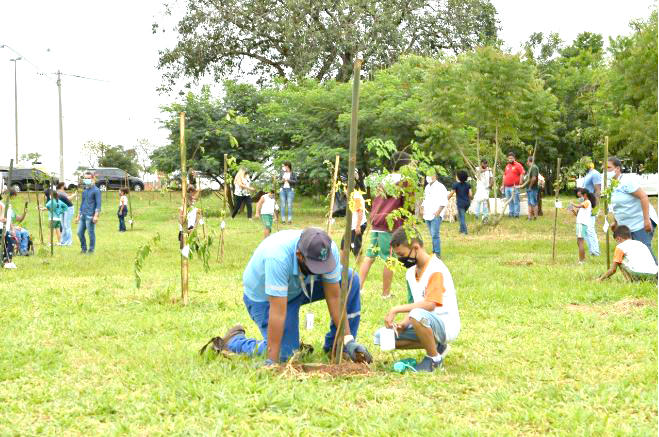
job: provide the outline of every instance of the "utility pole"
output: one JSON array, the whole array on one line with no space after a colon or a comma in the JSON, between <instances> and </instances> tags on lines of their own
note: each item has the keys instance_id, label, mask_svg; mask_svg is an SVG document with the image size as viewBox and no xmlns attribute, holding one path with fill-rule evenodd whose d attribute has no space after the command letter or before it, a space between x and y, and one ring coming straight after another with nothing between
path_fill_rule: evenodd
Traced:
<instances>
[{"instance_id":1,"label":"utility pole","mask_svg":"<svg viewBox=\"0 0 659 437\"><path fill-rule=\"evenodd\" d=\"M14 62L15 76L15 162L18 163L18 158L19 154L18 149L18 120L17 97L17 62L23 58L19 57L14 59L9 60Z\"/></svg>"},{"instance_id":2,"label":"utility pole","mask_svg":"<svg viewBox=\"0 0 659 437\"><path fill-rule=\"evenodd\" d=\"M63 146L63 131L62 108L61 83L61 73L58 69L57 74L57 82L59 102L59 156L60 178L60 182L64 182L64 169Z\"/></svg>"}]
</instances>

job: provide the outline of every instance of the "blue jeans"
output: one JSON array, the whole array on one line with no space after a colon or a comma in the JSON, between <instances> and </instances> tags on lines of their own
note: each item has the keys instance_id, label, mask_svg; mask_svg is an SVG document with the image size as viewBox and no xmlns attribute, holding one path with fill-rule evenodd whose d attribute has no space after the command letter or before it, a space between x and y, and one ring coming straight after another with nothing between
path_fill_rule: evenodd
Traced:
<instances>
[{"instance_id":1,"label":"blue jeans","mask_svg":"<svg viewBox=\"0 0 659 437\"><path fill-rule=\"evenodd\" d=\"M28 250L29 238L29 232L25 229L16 229L15 234L18 240L19 247L19 251L21 254L25 254Z\"/></svg>"},{"instance_id":2,"label":"blue jeans","mask_svg":"<svg viewBox=\"0 0 659 437\"><path fill-rule=\"evenodd\" d=\"M528 206L537 206L538 204L538 193L539 189L537 187L535 188L528 188L527 191L527 196Z\"/></svg>"},{"instance_id":3,"label":"blue jeans","mask_svg":"<svg viewBox=\"0 0 659 437\"><path fill-rule=\"evenodd\" d=\"M433 253L439 258L441 254L440 228L442 222L442 218L437 215L434 219L430 220L425 220L426 222L431 236Z\"/></svg>"},{"instance_id":4,"label":"blue jeans","mask_svg":"<svg viewBox=\"0 0 659 437\"><path fill-rule=\"evenodd\" d=\"M637 231L631 232L632 239L641 242L646 245L649 249L654 259L655 263L657 263L657 258L652 248L652 243L654 236L654 232L657 225L652 221L652 231L647 233L643 227Z\"/></svg>"},{"instance_id":5,"label":"blue jeans","mask_svg":"<svg viewBox=\"0 0 659 437\"><path fill-rule=\"evenodd\" d=\"M598 239L595 226L596 224L596 216L591 216L590 222L587 228L587 232L585 240L587 245L588 245L589 251L592 256L600 256L600 251Z\"/></svg>"},{"instance_id":6,"label":"blue jeans","mask_svg":"<svg viewBox=\"0 0 659 437\"><path fill-rule=\"evenodd\" d=\"M458 216L460 224L460 230L459 228L460 233L468 234L467 233L466 218L466 214L467 208L464 208L458 207Z\"/></svg>"},{"instance_id":7,"label":"blue jeans","mask_svg":"<svg viewBox=\"0 0 659 437\"><path fill-rule=\"evenodd\" d=\"M303 293L288 301L286 311L286 318L284 324L284 332L281 342L280 361L284 361L291 357L295 350L299 349L299 312L301 306L314 302L325 299L322 282L317 280L311 293L311 300ZM227 346L230 351L251 356L264 354L267 349L267 334L269 315L269 302L255 302L244 295L244 302L250 316L260 330L263 340L251 339L241 335L233 337ZM360 300L360 287L359 276L355 274L351 289L349 291L347 306L347 316L351 333L356 339L359 326L361 305ZM329 352L332 348L337 328L331 320L329 331L325 337L324 350ZM348 282L353 276L353 271L349 270Z\"/></svg>"},{"instance_id":8,"label":"blue jeans","mask_svg":"<svg viewBox=\"0 0 659 437\"><path fill-rule=\"evenodd\" d=\"M286 220L286 207L288 207L288 221L292 221L293 215L293 210L294 190L291 188L282 188L280 192L280 208L281 218L282 222Z\"/></svg>"},{"instance_id":9,"label":"blue jeans","mask_svg":"<svg viewBox=\"0 0 659 437\"><path fill-rule=\"evenodd\" d=\"M72 244L72 226L71 226L75 208L73 206L69 206L63 215L61 225L62 223L62 234L60 243L67 246Z\"/></svg>"},{"instance_id":10,"label":"blue jeans","mask_svg":"<svg viewBox=\"0 0 659 437\"><path fill-rule=\"evenodd\" d=\"M77 234L79 238L81 246L81 250L84 252L87 252L87 247L85 235L85 229L89 234L89 252L94 252L95 246L95 225L92 221L93 216L81 216L78 226Z\"/></svg>"},{"instance_id":11,"label":"blue jeans","mask_svg":"<svg viewBox=\"0 0 659 437\"><path fill-rule=\"evenodd\" d=\"M510 199L512 196L512 199L508 205L509 209L509 217L519 217L520 211L520 201L519 188L511 186L509 187L504 187L504 192L506 200Z\"/></svg>"},{"instance_id":12,"label":"blue jeans","mask_svg":"<svg viewBox=\"0 0 659 437\"><path fill-rule=\"evenodd\" d=\"M475 211L476 217L481 217L484 219L488 217L489 213L489 205L488 207L489 200L484 200L480 201L477 201L476 204Z\"/></svg>"},{"instance_id":13,"label":"blue jeans","mask_svg":"<svg viewBox=\"0 0 659 437\"><path fill-rule=\"evenodd\" d=\"M4 234L5 238L5 250L2 255L2 259L4 263L11 262L13 255L13 249L14 243L12 238L10 232L4 232L4 229L0 229L0 235Z\"/></svg>"}]
</instances>

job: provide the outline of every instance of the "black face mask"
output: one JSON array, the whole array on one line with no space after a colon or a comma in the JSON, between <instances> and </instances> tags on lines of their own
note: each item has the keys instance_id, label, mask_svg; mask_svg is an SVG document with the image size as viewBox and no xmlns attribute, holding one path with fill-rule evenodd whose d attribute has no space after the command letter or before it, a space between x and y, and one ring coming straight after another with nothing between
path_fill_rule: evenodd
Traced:
<instances>
[{"instance_id":1,"label":"black face mask","mask_svg":"<svg viewBox=\"0 0 659 437\"><path fill-rule=\"evenodd\" d=\"M412 250L411 248L407 256L403 257L398 257L398 261L402 263L403 264L405 268L409 268L415 266L417 262L416 258L410 256L412 252L413 248Z\"/></svg>"},{"instance_id":2,"label":"black face mask","mask_svg":"<svg viewBox=\"0 0 659 437\"><path fill-rule=\"evenodd\" d=\"M306 265L307 264L301 263L303 262L298 262L299 269L301 273L305 276L311 275L312 274Z\"/></svg>"}]
</instances>

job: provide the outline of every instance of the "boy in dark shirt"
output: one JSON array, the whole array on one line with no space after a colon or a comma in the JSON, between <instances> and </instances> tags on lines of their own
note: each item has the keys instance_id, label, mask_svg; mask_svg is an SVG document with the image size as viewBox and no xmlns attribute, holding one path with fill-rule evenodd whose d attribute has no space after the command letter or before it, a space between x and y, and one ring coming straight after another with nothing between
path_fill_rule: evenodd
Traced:
<instances>
[{"instance_id":1,"label":"boy in dark shirt","mask_svg":"<svg viewBox=\"0 0 659 437\"><path fill-rule=\"evenodd\" d=\"M466 216L466 212L469 208L472 197L471 187L467 182L468 175L466 171L462 170L457 172L457 182L452 186L453 190L449 195L449 199L454 195L456 195L456 202L460 224L460 233L467 235Z\"/></svg>"}]
</instances>

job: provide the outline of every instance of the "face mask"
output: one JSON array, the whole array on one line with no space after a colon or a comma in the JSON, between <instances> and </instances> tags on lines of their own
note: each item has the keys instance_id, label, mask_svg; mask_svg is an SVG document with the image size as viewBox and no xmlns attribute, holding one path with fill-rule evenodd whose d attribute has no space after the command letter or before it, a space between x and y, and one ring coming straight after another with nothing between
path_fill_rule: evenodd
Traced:
<instances>
[{"instance_id":1,"label":"face mask","mask_svg":"<svg viewBox=\"0 0 659 437\"><path fill-rule=\"evenodd\" d=\"M90 179L83 179L83 184L88 186L92 184L92 180Z\"/></svg>"},{"instance_id":2,"label":"face mask","mask_svg":"<svg viewBox=\"0 0 659 437\"><path fill-rule=\"evenodd\" d=\"M431 176L426 176L426 182L429 184L431 184L433 181Z\"/></svg>"},{"instance_id":3,"label":"face mask","mask_svg":"<svg viewBox=\"0 0 659 437\"><path fill-rule=\"evenodd\" d=\"M300 272L304 275L307 276L312 274L306 265L306 264L299 262L298 264Z\"/></svg>"},{"instance_id":4,"label":"face mask","mask_svg":"<svg viewBox=\"0 0 659 437\"><path fill-rule=\"evenodd\" d=\"M409 268L415 266L417 262L416 258L410 256L412 252L413 248L412 250L411 248L407 256L403 257L398 257L398 261L402 263L403 264L405 268Z\"/></svg>"},{"instance_id":5,"label":"face mask","mask_svg":"<svg viewBox=\"0 0 659 437\"><path fill-rule=\"evenodd\" d=\"M608 179L612 179L615 178L616 174L616 172L612 170L613 171L607 171L607 177Z\"/></svg>"}]
</instances>

